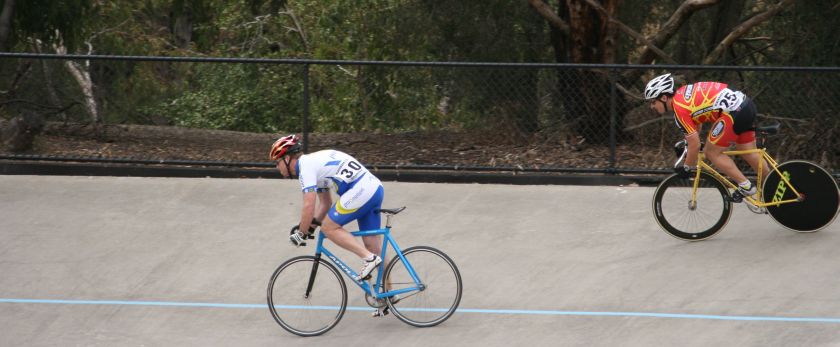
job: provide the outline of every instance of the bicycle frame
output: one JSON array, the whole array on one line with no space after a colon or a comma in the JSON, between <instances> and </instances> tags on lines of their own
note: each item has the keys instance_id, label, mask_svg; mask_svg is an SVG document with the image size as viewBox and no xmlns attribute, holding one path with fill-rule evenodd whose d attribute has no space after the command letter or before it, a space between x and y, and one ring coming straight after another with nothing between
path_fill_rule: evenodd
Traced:
<instances>
[{"instance_id":1,"label":"bicycle frame","mask_svg":"<svg viewBox=\"0 0 840 347\"><path fill-rule=\"evenodd\" d=\"M754 149L726 151L722 152L725 155L731 156L747 154L759 153L764 160L759 162L757 177L757 195L760 199L756 200L751 196L743 197L749 202L757 207L761 207L776 206L789 203L801 201L799 198L794 199L782 200L781 199L787 189L791 189L797 196L802 196L789 181L789 174L784 174L778 170L778 164L767 152L765 148L758 148ZM692 194L692 201L696 201L696 196L701 172L705 170L730 189L738 189L737 185L723 175L718 172L705 161L705 156L702 152L698 154L698 162ZM762 166L765 161L769 164L771 171L775 171L779 175L781 179L776 189L773 200L769 202L761 201L763 185L762 183L763 177L762 173L764 168Z\"/></svg>"},{"instance_id":2,"label":"bicycle frame","mask_svg":"<svg viewBox=\"0 0 840 347\"><path fill-rule=\"evenodd\" d=\"M382 248L380 256L384 261L378 266L378 273L372 289L369 282L362 280L355 280L358 274L354 271L343 261L327 249L324 245L324 240L327 238L323 232L319 232L315 257L320 260L322 254L341 270L359 287L367 294L377 299L380 299L404 293L415 291L422 291L424 286L411 265L404 256L400 248L390 234L391 229L390 222L390 217L385 228L373 230L350 232L355 237L383 235L383 239ZM387 247L390 243L396 254L401 260L414 282L414 286L390 291L384 292L383 279ZM312 287L319 262L315 260L305 295L308 297Z\"/></svg>"}]
</instances>

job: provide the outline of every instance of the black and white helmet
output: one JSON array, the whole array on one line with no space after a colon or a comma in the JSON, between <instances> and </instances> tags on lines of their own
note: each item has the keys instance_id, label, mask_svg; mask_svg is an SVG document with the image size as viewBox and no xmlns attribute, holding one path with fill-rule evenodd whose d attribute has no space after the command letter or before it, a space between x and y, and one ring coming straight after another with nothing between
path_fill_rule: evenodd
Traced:
<instances>
[{"instance_id":1,"label":"black and white helmet","mask_svg":"<svg viewBox=\"0 0 840 347\"><path fill-rule=\"evenodd\" d=\"M646 100L654 99L665 93L674 94L674 89L675 83L673 78L670 73L658 76L653 79L649 81L645 89L644 95Z\"/></svg>"}]
</instances>

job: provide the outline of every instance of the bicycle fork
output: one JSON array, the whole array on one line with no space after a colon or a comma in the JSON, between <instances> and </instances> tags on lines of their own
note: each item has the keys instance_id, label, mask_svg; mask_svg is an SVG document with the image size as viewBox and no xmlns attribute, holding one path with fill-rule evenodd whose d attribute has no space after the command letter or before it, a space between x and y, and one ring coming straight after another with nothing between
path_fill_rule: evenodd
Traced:
<instances>
[{"instance_id":1,"label":"bicycle fork","mask_svg":"<svg viewBox=\"0 0 840 347\"><path fill-rule=\"evenodd\" d=\"M312 288L314 284L315 277L317 272L321 257L321 253L317 253L315 256L315 260L313 263L308 282L305 293L304 294L304 298L308 299L312 290Z\"/></svg>"}]
</instances>

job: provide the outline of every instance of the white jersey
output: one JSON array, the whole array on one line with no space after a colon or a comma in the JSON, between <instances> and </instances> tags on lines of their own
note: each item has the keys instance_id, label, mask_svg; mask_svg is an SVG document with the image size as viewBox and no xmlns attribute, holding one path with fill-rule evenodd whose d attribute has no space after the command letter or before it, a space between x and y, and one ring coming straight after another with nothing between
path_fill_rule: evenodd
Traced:
<instances>
[{"instance_id":1,"label":"white jersey","mask_svg":"<svg viewBox=\"0 0 840 347\"><path fill-rule=\"evenodd\" d=\"M362 177L370 177L364 181L368 182L372 177L377 184L379 182L360 162L348 154L335 150L324 150L302 155L298 160L296 169L303 192L320 191L328 190L333 185L338 195L341 195L356 184Z\"/></svg>"}]
</instances>

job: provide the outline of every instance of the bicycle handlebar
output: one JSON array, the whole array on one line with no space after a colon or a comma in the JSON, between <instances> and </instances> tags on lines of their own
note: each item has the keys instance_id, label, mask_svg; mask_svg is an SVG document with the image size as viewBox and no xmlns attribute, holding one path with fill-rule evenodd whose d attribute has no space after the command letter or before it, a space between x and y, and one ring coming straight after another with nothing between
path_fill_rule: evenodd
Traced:
<instances>
[{"instance_id":1,"label":"bicycle handlebar","mask_svg":"<svg viewBox=\"0 0 840 347\"><path fill-rule=\"evenodd\" d=\"M687 146L687 141L685 139L678 141L674 146L675 154L677 154L678 158L674 165L675 168L679 166L684 161L687 154L688 147Z\"/></svg>"}]
</instances>

